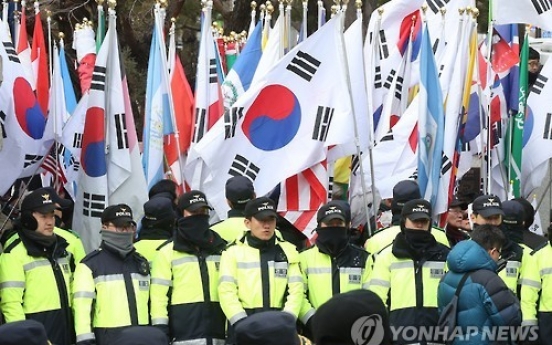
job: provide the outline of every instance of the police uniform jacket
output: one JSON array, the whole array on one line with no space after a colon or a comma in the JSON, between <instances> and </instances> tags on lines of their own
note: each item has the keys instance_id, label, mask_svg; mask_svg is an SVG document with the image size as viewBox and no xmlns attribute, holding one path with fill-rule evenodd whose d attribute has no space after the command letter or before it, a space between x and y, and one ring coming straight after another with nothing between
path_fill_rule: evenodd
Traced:
<instances>
[{"instance_id":1,"label":"police uniform jacket","mask_svg":"<svg viewBox=\"0 0 552 345\"><path fill-rule=\"evenodd\" d=\"M275 234L270 241L261 241L255 238L248 232L244 237L227 248L221 257L219 285L218 289L221 306L228 320L232 324L254 313L267 310L283 310L297 317L301 308L304 297L304 287L299 265L299 255L293 245L280 239Z\"/></svg>"},{"instance_id":2,"label":"police uniform jacket","mask_svg":"<svg viewBox=\"0 0 552 345\"><path fill-rule=\"evenodd\" d=\"M378 255L375 261L368 285L369 290L375 292L384 302L389 304L390 324L395 327L405 327L412 326L418 329L422 326L436 326L438 321L437 300L437 290L440 279L444 276L446 265L446 258L450 250L444 245L436 241L421 254L414 254L404 235L400 233L396 238L392 246L385 249ZM402 339L400 334L396 344L426 343L417 339L410 342Z\"/></svg>"},{"instance_id":3,"label":"police uniform jacket","mask_svg":"<svg viewBox=\"0 0 552 345\"><path fill-rule=\"evenodd\" d=\"M217 235L214 239L211 247L207 249L200 249L187 242L182 242L177 238L178 243L174 242L168 243L160 249L153 263L150 295L151 301L151 319L153 325L169 325L171 338L176 342L172 344L198 344L200 340L207 344L223 344L225 337L225 317L220 306L218 292L220 255L226 246L226 242Z\"/></svg>"},{"instance_id":4,"label":"police uniform jacket","mask_svg":"<svg viewBox=\"0 0 552 345\"><path fill-rule=\"evenodd\" d=\"M528 326L538 326L540 344L552 344L552 260L552 246L548 243L545 244L531 252L524 260L524 267L521 278L521 305L523 320L521 325Z\"/></svg>"},{"instance_id":5,"label":"police uniform jacket","mask_svg":"<svg viewBox=\"0 0 552 345\"><path fill-rule=\"evenodd\" d=\"M147 325L149 321L149 310L148 306L150 278L148 261L134 250L123 258L119 253L102 243L101 247L87 255L76 267L73 285L73 302L77 342L93 339L100 345L109 343L123 327L130 326Z\"/></svg>"},{"instance_id":6,"label":"police uniform jacket","mask_svg":"<svg viewBox=\"0 0 552 345\"><path fill-rule=\"evenodd\" d=\"M56 243L51 249L47 249L26 237L24 232L30 230L20 230L0 256L0 308L6 322L11 322L29 319L36 320L44 325L50 340L57 345L72 344L74 340L73 321L71 312L70 285L74 264L72 256L67 250L68 243L62 238L57 236Z\"/></svg>"},{"instance_id":7,"label":"police uniform jacket","mask_svg":"<svg viewBox=\"0 0 552 345\"><path fill-rule=\"evenodd\" d=\"M364 249L350 243L345 246L341 252L335 256L331 255L329 250L320 243L303 251L299 254L300 260L300 266L305 283L306 293L306 297L303 303L299 317L305 325L314 314L315 310L332 297L337 294L359 289L366 288L370 271L370 266L368 263L369 254Z\"/></svg>"}]
</instances>

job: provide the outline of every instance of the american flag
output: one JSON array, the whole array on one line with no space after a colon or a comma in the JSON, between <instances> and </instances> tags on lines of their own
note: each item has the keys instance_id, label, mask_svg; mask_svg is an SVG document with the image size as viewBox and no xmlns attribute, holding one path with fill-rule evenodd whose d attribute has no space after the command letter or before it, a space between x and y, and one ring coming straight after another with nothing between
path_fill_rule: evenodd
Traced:
<instances>
[{"instance_id":1,"label":"american flag","mask_svg":"<svg viewBox=\"0 0 552 345\"><path fill-rule=\"evenodd\" d=\"M64 147L60 145L58 149L54 146L51 150L49 154L45 157L40 167L45 171L44 177L51 180L52 185L55 189L58 194L63 195L64 191L64 186L67 182L67 179L65 171L65 167L63 163L60 159L60 156L63 160Z\"/></svg>"}]
</instances>

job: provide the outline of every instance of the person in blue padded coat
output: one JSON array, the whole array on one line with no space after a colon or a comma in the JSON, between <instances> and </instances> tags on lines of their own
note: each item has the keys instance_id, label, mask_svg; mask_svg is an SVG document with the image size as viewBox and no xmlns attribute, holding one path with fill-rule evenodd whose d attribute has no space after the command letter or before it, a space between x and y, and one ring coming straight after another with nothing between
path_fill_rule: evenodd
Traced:
<instances>
[{"instance_id":1,"label":"person in blue padded coat","mask_svg":"<svg viewBox=\"0 0 552 345\"><path fill-rule=\"evenodd\" d=\"M464 274L469 273L464 285L460 292L457 308L457 327L452 344L457 345L475 344L480 345L499 343L508 344L517 336L514 332L519 329L521 322L521 311L519 302L497 273L502 247L506 240L500 229L492 225L482 225L474 230L470 240L460 242L452 249L447 258L447 263L449 270L440 283L438 289L438 303L439 313L449 303L455 294L458 285Z\"/></svg>"}]
</instances>

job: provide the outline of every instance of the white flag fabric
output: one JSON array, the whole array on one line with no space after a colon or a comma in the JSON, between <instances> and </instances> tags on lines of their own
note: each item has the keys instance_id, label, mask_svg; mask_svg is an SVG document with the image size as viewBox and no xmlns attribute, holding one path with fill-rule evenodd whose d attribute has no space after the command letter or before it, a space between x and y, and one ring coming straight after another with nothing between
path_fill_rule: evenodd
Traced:
<instances>
[{"instance_id":1,"label":"white flag fabric","mask_svg":"<svg viewBox=\"0 0 552 345\"><path fill-rule=\"evenodd\" d=\"M5 193L18 177L26 177L38 173L41 162L53 143L53 132L47 132L47 114L43 113L27 79L6 27L0 21L0 38L2 43L0 47L0 57L2 61L2 72L3 80L0 90L0 125L4 126L3 135L3 146L0 152L0 161L10 163L1 165L0 170L0 192Z\"/></svg>"},{"instance_id":2,"label":"white flag fabric","mask_svg":"<svg viewBox=\"0 0 552 345\"><path fill-rule=\"evenodd\" d=\"M526 116L524 126L522 164L522 192L524 197L528 197L533 193L536 188L540 187L547 171L548 161L552 156L552 115L550 111L550 99L552 99L552 60L549 60L544 66L532 87L529 94L527 102Z\"/></svg>"},{"instance_id":3,"label":"white flag fabric","mask_svg":"<svg viewBox=\"0 0 552 345\"><path fill-rule=\"evenodd\" d=\"M87 107L81 141L80 167L77 185L77 195L74 208L73 224L79 224L73 229L79 233L86 251L89 252L97 248L100 243L101 215L103 211L108 205L107 166L105 150L106 138L105 128L106 124L105 114L106 110L106 69L110 43L114 36L109 32L115 30L110 27L105 39L96 57L92 83L89 92ZM73 121L77 119L74 114ZM76 112L80 109L78 105Z\"/></svg>"},{"instance_id":4,"label":"white flag fabric","mask_svg":"<svg viewBox=\"0 0 552 345\"><path fill-rule=\"evenodd\" d=\"M108 75L107 82L108 94L107 98L106 117L108 131L106 137L108 146L107 157L107 172L109 205L124 203L130 206L133 211L134 220L138 221L143 215L143 204L148 200L146 179L142 167L136 130L124 68L121 62L116 26L115 12L110 11L109 18L109 30L114 32L111 33L107 70Z\"/></svg>"},{"instance_id":5,"label":"white flag fabric","mask_svg":"<svg viewBox=\"0 0 552 345\"><path fill-rule=\"evenodd\" d=\"M552 30L552 5L550 0L535 1L529 0L517 0L513 1L509 0L494 0L492 3L492 18L495 20L496 24L502 24L523 23L533 25L545 30Z\"/></svg>"},{"instance_id":6,"label":"white flag fabric","mask_svg":"<svg viewBox=\"0 0 552 345\"><path fill-rule=\"evenodd\" d=\"M351 24L344 34L344 39L347 55L348 69L355 120L358 132L358 143L360 150L366 150L371 141L370 130L370 123L371 115L368 111L368 104L364 68L362 45L362 20L358 19ZM358 153L354 135L349 142L343 145L338 145L331 148L328 153L328 161L332 162L342 157Z\"/></svg>"},{"instance_id":7,"label":"white flag fabric","mask_svg":"<svg viewBox=\"0 0 552 345\"><path fill-rule=\"evenodd\" d=\"M225 203L223 190L225 182L232 175L244 175L252 179L258 196L267 193L279 183L325 159L328 146L347 143L353 135L352 108L346 78L345 64L342 53L343 45L341 16L337 15L322 28L292 50L266 75L248 90L234 105L231 110L237 121L233 122L225 117L216 124L196 146L191 149L190 157L201 157L210 170L213 178L204 184L204 190L219 213Z\"/></svg>"}]
</instances>

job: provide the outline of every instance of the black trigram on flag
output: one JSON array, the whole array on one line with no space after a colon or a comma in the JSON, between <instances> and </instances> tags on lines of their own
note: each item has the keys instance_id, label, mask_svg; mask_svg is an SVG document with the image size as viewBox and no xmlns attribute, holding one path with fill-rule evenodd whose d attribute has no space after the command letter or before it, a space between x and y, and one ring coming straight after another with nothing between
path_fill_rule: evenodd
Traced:
<instances>
[{"instance_id":1,"label":"black trigram on flag","mask_svg":"<svg viewBox=\"0 0 552 345\"><path fill-rule=\"evenodd\" d=\"M194 131L193 142L196 143L200 141L204 135L205 133L206 111L206 109L202 108L196 108Z\"/></svg>"},{"instance_id":2,"label":"black trigram on flag","mask_svg":"<svg viewBox=\"0 0 552 345\"><path fill-rule=\"evenodd\" d=\"M469 152L471 150L471 146L469 141L467 142L465 142L461 144L461 152Z\"/></svg>"},{"instance_id":3,"label":"black trigram on flag","mask_svg":"<svg viewBox=\"0 0 552 345\"><path fill-rule=\"evenodd\" d=\"M261 169L244 157L238 154L236 155L232 164L228 172L231 176L245 176L250 178L253 182Z\"/></svg>"},{"instance_id":4,"label":"black trigram on flag","mask_svg":"<svg viewBox=\"0 0 552 345\"><path fill-rule=\"evenodd\" d=\"M328 194L327 196L328 200L332 200L333 198L333 192L334 182L334 178L333 176L329 176L328 187Z\"/></svg>"},{"instance_id":5,"label":"black trigram on flag","mask_svg":"<svg viewBox=\"0 0 552 345\"><path fill-rule=\"evenodd\" d=\"M384 30L380 30L379 34L380 38L380 45L379 47L380 59L387 59L389 56L389 50L388 43L386 39L385 32Z\"/></svg>"},{"instance_id":6,"label":"black trigram on flag","mask_svg":"<svg viewBox=\"0 0 552 345\"><path fill-rule=\"evenodd\" d=\"M216 59L210 59L209 64L209 83L218 83L218 76L217 72Z\"/></svg>"},{"instance_id":7,"label":"black trigram on flag","mask_svg":"<svg viewBox=\"0 0 552 345\"><path fill-rule=\"evenodd\" d=\"M540 95L548 79L547 77L541 74L539 74L530 91L531 92L535 93Z\"/></svg>"},{"instance_id":8,"label":"black trigram on flag","mask_svg":"<svg viewBox=\"0 0 552 345\"><path fill-rule=\"evenodd\" d=\"M7 138L5 127L5 123L6 115L3 111L0 111L0 128L2 136L2 138Z\"/></svg>"},{"instance_id":9,"label":"black trigram on flag","mask_svg":"<svg viewBox=\"0 0 552 345\"><path fill-rule=\"evenodd\" d=\"M101 66L95 66L94 69L90 88L94 90L103 91L105 90L106 72L106 68Z\"/></svg>"},{"instance_id":10,"label":"black trigram on flag","mask_svg":"<svg viewBox=\"0 0 552 345\"><path fill-rule=\"evenodd\" d=\"M394 140L394 138L392 130L391 130L383 137L382 137L380 141L382 142L386 141L390 141Z\"/></svg>"},{"instance_id":11,"label":"black trigram on flag","mask_svg":"<svg viewBox=\"0 0 552 345\"><path fill-rule=\"evenodd\" d=\"M543 13L552 9L552 5L551 0L531 0L532 3L535 9L539 15Z\"/></svg>"},{"instance_id":12,"label":"black trigram on flag","mask_svg":"<svg viewBox=\"0 0 552 345\"><path fill-rule=\"evenodd\" d=\"M30 155L26 154L24 160L24 168L26 168L41 161L44 157L45 156L35 155Z\"/></svg>"},{"instance_id":13,"label":"black trigram on flag","mask_svg":"<svg viewBox=\"0 0 552 345\"><path fill-rule=\"evenodd\" d=\"M450 0L427 0L427 3L434 14L438 13L440 9L446 6Z\"/></svg>"},{"instance_id":14,"label":"black trigram on flag","mask_svg":"<svg viewBox=\"0 0 552 345\"><path fill-rule=\"evenodd\" d=\"M9 42L2 42L3 45L6 51L9 60L16 63L20 63L20 61L16 51L12 43L8 41Z\"/></svg>"},{"instance_id":15,"label":"black trigram on flag","mask_svg":"<svg viewBox=\"0 0 552 345\"><path fill-rule=\"evenodd\" d=\"M397 98L399 100L403 99L402 98L402 90L404 78L401 76L397 76L397 80L395 92L395 98Z\"/></svg>"},{"instance_id":16,"label":"black trigram on flag","mask_svg":"<svg viewBox=\"0 0 552 345\"><path fill-rule=\"evenodd\" d=\"M392 69L389 74L383 86L387 89L390 89L391 86L395 75L397 72L396 70Z\"/></svg>"},{"instance_id":17,"label":"black trigram on flag","mask_svg":"<svg viewBox=\"0 0 552 345\"><path fill-rule=\"evenodd\" d=\"M353 175L357 175L356 174L360 167L360 158L362 154L362 152L361 151L361 155L352 155L351 160L351 171Z\"/></svg>"},{"instance_id":18,"label":"black trigram on flag","mask_svg":"<svg viewBox=\"0 0 552 345\"><path fill-rule=\"evenodd\" d=\"M240 108L232 108L226 111L225 110L224 117L225 135L225 139L227 139L231 138L235 136L235 132L236 126L238 122L243 116L243 112L244 108L242 107L238 107Z\"/></svg>"},{"instance_id":19,"label":"black trigram on flag","mask_svg":"<svg viewBox=\"0 0 552 345\"><path fill-rule=\"evenodd\" d=\"M80 162L77 160L76 160L74 156L71 156L70 162L70 166L72 166L74 171L77 172L79 170L80 166Z\"/></svg>"},{"instance_id":20,"label":"black trigram on flag","mask_svg":"<svg viewBox=\"0 0 552 345\"><path fill-rule=\"evenodd\" d=\"M439 66L439 70L438 75L440 78L444 70L445 66L446 65L442 64Z\"/></svg>"},{"instance_id":21,"label":"black trigram on flag","mask_svg":"<svg viewBox=\"0 0 552 345\"><path fill-rule=\"evenodd\" d=\"M310 55L301 51L298 51L296 56L292 60L286 68L288 70L294 73L305 80L309 82L315 74L320 66L321 62Z\"/></svg>"},{"instance_id":22,"label":"black trigram on flag","mask_svg":"<svg viewBox=\"0 0 552 345\"><path fill-rule=\"evenodd\" d=\"M129 149L128 135L126 123L126 117L124 113L122 114L115 114L115 121L117 140L117 145L118 149Z\"/></svg>"},{"instance_id":23,"label":"black trigram on flag","mask_svg":"<svg viewBox=\"0 0 552 345\"><path fill-rule=\"evenodd\" d=\"M375 88L377 89L382 87L382 76L381 67L380 65L376 65L375 69L374 84Z\"/></svg>"},{"instance_id":24,"label":"black trigram on flag","mask_svg":"<svg viewBox=\"0 0 552 345\"><path fill-rule=\"evenodd\" d=\"M552 140L552 115L551 113L547 113L546 115L544 128L543 133L543 139Z\"/></svg>"},{"instance_id":25,"label":"black trigram on flag","mask_svg":"<svg viewBox=\"0 0 552 345\"><path fill-rule=\"evenodd\" d=\"M83 195L83 215L87 217L91 217L100 218L104 209L106 205L106 200L105 195L95 194L84 192Z\"/></svg>"},{"instance_id":26,"label":"black trigram on flag","mask_svg":"<svg viewBox=\"0 0 552 345\"><path fill-rule=\"evenodd\" d=\"M76 148L82 148L83 133L74 133L73 147Z\"/></svg>"},{"instance_id":27,"label":"black trigram on flag","mask_svg":"<svg viewBox=\"0 0 552 345\"><path fill-rule=\"evenodd\" d=\"M335 110L334 108L318 106L318 108L315 125L313 129L312 140L325 141L327 137L328 132L333 116Z\"/></svg>"},{"instance_id":28,"label":"black trigram on flag","mask_svg":"<svg viewBox=\"0 0 552 345\"><path fill-rule=\"evenodd\" d=\"M452 167L452 163L450 159L443 152L442 155L441 175L445 175Z\"/></svg>"}]
</instances>

